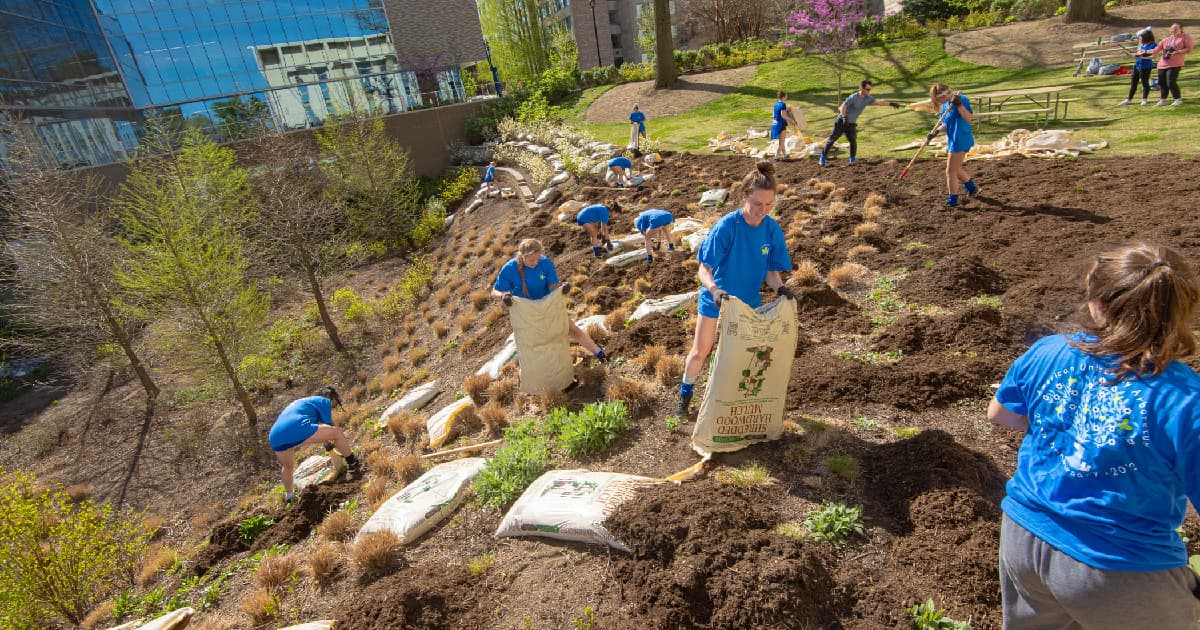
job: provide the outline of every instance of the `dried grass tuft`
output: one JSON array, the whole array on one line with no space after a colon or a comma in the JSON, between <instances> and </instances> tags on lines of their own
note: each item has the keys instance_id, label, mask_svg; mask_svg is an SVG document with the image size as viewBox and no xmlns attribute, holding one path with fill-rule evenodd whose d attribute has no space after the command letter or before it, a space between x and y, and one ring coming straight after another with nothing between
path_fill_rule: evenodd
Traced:
<instances>
[{"instance_id":1,"label":"dried grass tuft","mask_svg":"<svg viewBox=\"0 0 1200 630\"><path fill-rule=\"evenodd\" d=\"M497 306L487 313L482 320L485 327L489 328L495 324L506 315L503 307Z\"/></svg>"},{"instance_id":2,"label":"dried grass tuft","mask_svg":"<svg viewBox=\"0 0 1200 630\"><path fill-rule=\"evenodd\" d=\"M107 621L112 617L112 613L115 607L114 601L110 599L100 603L97 607L90 611L84 619L80 623L80 627L86 630L90 630L102 625L107 625Z\"/></svg>"},{"instance_id":3,"label":"dried grass tuft","mask_svg":"<svg viewBox=\"0 0 1200 630\"><path fill-rule=\"evenodd\" d=\"M849 288L861 285L867 272L867 268L857 263L847 262L830 271L828 275L828 283L835 288Z\"/></svg>"},{"instance_id":4,"label":"dried grass tuft","mask_svg":"<svg viewBox=\"0 0 1200 630\"><path fill-rule=\"evenodd\" d=\"M477 311L482 311L487 305L491 299L491 292L484 290L471 291L469 298L473 308Z\"/></svg>"},{"instance_id":5,"label":"dried grass tuft","mask_svg":"<svg viewBox=\"0 0 1200 630\"><path fill-rule=\"evenodd\" d=\"M77 504L87 500L91 494L91 487L86 484L73 484L66 487L64 490L71 502Z\"/></svg>"},{"instance_id":6,"label":"dried grass tuft","mask_svg":"<svg viewBox=\"0 0 1200 630\"><path fill-rule=\"evenodd\" d=\"M421 364L429 354L429 351L421 347L416 347L409 351L408 355L411 365L415 367Z\"/></svg>"},{"instance_id":7,"label":"dried grass tuft","mask_svg":"<svg viewBox=\"0 0 1200 630\"><path fill-rule=\"evenodd\" d=\"M871 221L860 223L860 224L854 227L853 232L855 236L859 237L876 232L879 228L878 224Z\"/></svg>"},{"instance_id":8,"label":"dried grass tuft","mask_svg":"<svg viewBox=\"0 0 1200 630\"><path fill-rule=\"evenodd\" d=\"M160 572L173 565L178 559L178 554L161 543L156 543L148 548L142 558L136 577L137 585L144 586L151 582Z\"/></svg>"},{"instance_id":9,"label":"dried grass tuft","mask_svg":"<svg viewBox=\"0 0 1200 630\"><path fill-rule=\"evenodd\" d=\"M662 386L669 388L678 385L682 378L684 372L685 362L684 356L676 355L668 355L661 358L658 362L655 370L658 381Z\"/></svg>"},{"instance_id":10,"label":"dried grass tuft","mask_svg":"<svg viewBox=\"0 0 1200 630\"><path fill-rule=\"evenodd\" d=\"M475 315L466 313L460 315L456 318L456 322L461 330L465 332L472 326L475 321Z\"/></svg>"},{"instance_id":11,"label":"dried grass tuft","mask_svg":"<svg viewBox=\"0 0 1200 630\"><path fill-rule=\"evenodd\" d=\"M391 496L391 490L386 477L379 475L375 475L364 491L364 496L371 505L373 509Z\"/></svg>"},{"instance_id":12,"label":"dried grass tuft","mask_svg":"<svg viewBox=\"0 0 1200 630\"><path fill-rule=\"evenodd\" d=\"M271 591L292 580L299 568L300 562L297 555L290 554L277 554L268 556L260 562L253 576L253 582L266 591Z\"/></svg>"},{"instance_id":13,"label":"dried grass tuft","mask_svg":"<svg viewBox=\"0 0 1200 630\"><path fill-rule=\"evenodd\" d=\"M609 339L609 334L606 328L598 323L594 323L589 325L585 331L588 336L599 346L603 346Z\"/></svg>"},{"instance_id":14,"label":"dried grass tuft","mask_svg":"<svg viewBox=\"0 0 1200 630\"><path fill-rule=\"evenodd\" d=\"M605 319L605 325L609 331L617 331L624 328L630 316L630 311L624 307L618 307L609 313Z\"/></svg>"},{"instance_id":15,"label":"dried grass tuft","mask_svg":"<svg viewBox=\"0 0 1200 630\"><path fill-rule=\"evenodd\" d=\"M508 426L508 413L500 403L496 401L492 401L485 405L479 410L478 415L489 435L494 437L499 436L504 428Z\"/></svg>"},{"instance_id":16,"label":"dried grass tuft","mask_svg":"<svg viewBox=\"0 0 1200 630\"><path fill-rule=\"evenodd\" d=\"M822 181L816 181L810 186L813 188L820 194L827 196L837 187L834 182ZM811 178L809 181L812 182Z\"/></svg>"},{"instance_id":17,"label":"dried grass tuft","mask_svg":"<svg viewBox=\"0 0 1200 630\"><path fill-rule=\"evenodd\" d=\"M847 260L853 260L868 255L874 254L878 252L876 247L868 245L857 245L848 250L847 255Z\"/></svg>"},{"instance_id":18,"label":"dried grass tuft","mask_svg":"<svg viewBox=\"0 0 1200 630\"><path fill-rule=\"evenodd\" d=\"M634 292L643 295L643 296L648 295L651 290L651 286L650 282L643 278L637 278L633 284L633 288Z\"/></svg>"},{"instance_id":19,"label":"dried grass tuft","mask_svg":"<svg viewBox=\"0 0 1200 630\"><path fill-rule=\"evenodd\" d=\"M402 485L406 485L414 481L422 475L424 471L423 462L418 454L409 454L390 460L390 468L389 473L394 478Z\"/></svg>"},{"instance_id":20,"label":"dried grass tuft","mask_svg":"<svg viewBox=\"0 0 1200 630\"><path fill-rule=\"evenodd\" d=\"M562 391L556 390L549 390L538 395L538 403L544 413L548 413L551 411L560 407L568 407L570 402L570 397Z\"/></svg>"},{"instance_id":21,"label":"dried grass tuft","mask_svg":"<svg viewBox=\"0 0 1200 630\"><path fill-rule=\"evenodd\" d=\"M847 203L840 201L832 201L827 208L826 214L830 216L838 216L844 214L849 210L849 206Z\"/></svg>"},{"instance_id":22,"label":"dried grass tuft","mask_svg":"<svg viewBox=\"0 0 1200 630\"><path fill-rule=\"evenodd\" d=\"M308 555L308 562L309 570L316 584L322 588L329 585L342 564L342 552L338 543L326 542L315 547Z\"/></svg>"},{"instance_id":23,"label":"dried grass tuft","mask_svg":"<svg viewBox=\"0 0 1200 630\"><path fill-rule=\"evenodd\" d=\"M512 403L518 388L518 384L516 380L509 378L504 378L488 384L487 395L488 400L503 405L508 405Z\"/></svg>"},{"instance_id":24,"label":"dried grass tuft","mask_svg":"<svg viewBox=\"0 0 1200 630\"><path fill-rule=\"evenodd\" d=\"M452 294L451 289L447 286L439 290L435 294L435 300L439 306L445 306Z\"/></svg>"},{"instance_id":25,"label":"dried grass tuft","mask_svg":"<svg viewBox=\"0 0 1200 630\"><path fill-rule=\"evenodd\" d=\"M449 326L443 322L439 321L432 324L432 329L437 339L441 339L445 338L449 331Z\"/></svg>"},{"instance_id":26,"label":"dried grass tuft","mask_svg":"<svg viewBox=\"0 0 1200 630\"><path fill-rule=\"evenodd\" d=\"M588 388L599 386L604 382L608 374L607 369L603 366L581 366L576 369L576 379L581 387Z\"/></svg>"},{"instance_id":27,"label":"dried grass tuft","mask_svg":"<svg viewBox=\"0 0 1200 630\"><path fill-rule=\"evenodd\" d=\"M240 611L248 617L254 626L262 626L275 618L278 612L279 598L271 592L256 589L242 599L239 605Z\"/></svg>"},{"instance_id":28,"label":"dried grass tuft","mask_svg":"<svg viewBox=\"0 0 1200 630\"><path fill-rule=\"evenodd\" d=\"M822 237L820 240L822 244L830 247L835 246L839 239L836 234L830 234Z\"/></svg>"},{"instance_id":29,"label":"dried grass tuft","mask_svg":"<svg viewBox=\"0 0 1200 630\"><path fill-rule=\"evenodd\" d=\"M791 282L799 286L811 286L816 284L820 279L820 272L819 267L816 262L810 259L805 259L798 264L796 269L792 273L790 278Z\"/></svg>"},{"instance_id":30,"label":"dried grass tuft","mask_svg":"<svg viewBox=\"0 0 1200 630\"><path fill-rule=\"evenodd\" d=\"M318 533L327 540L341 542L350 539L354 534L356 530L352 515L346 510L340 509L332 512L322 521L318 528Z\"/></svg>"},{"instance_id":31,"label":"dried grass tuft","mask_svg":"<svg viewBox=\"0 0 1200 630\"><path fill-rule=\"evenodd\" d=\"M399 566L401 545L400 540L396 534L390 531L384 530L369 533L360 538L351 551L351 557L354 564L367 578L378 577L390 572Z\"/></svg>"},{"instance_id":32,"label":"dried grass tuft","mask_svg":"<svg viewBox=\"0 0 1200 630\"><path fill-rule=\"evenodd\" d=\"M607 398L611 400L622 400L631 413L635 415L650 410L655 402L655 395L649 384L640 381L618 377L613 379L607 390Z\"/></svg>"},{"instance_id":33,"label":"dried grass tuft","mask_svg":"<svg viewBox=\"0 0 1200 630\"><path fill-rule=\"evenodd\" d=\"M645 347L641 355L632 362L645 374L654 374L658 363L662 359L665 354L665 347L660 345L651 345Z\"/></svg>"},{"instance_id":34,"label":"dried grass tuft","mask_svg":"<svg viewBox=\"0 0 1200 630\"><path fill-rule=\"evenodd\" d=\"M400 356L393 354L388 354L384 357L383 364L383 368L385 372L391 372L397 369L402 362L402 358Z\"/></svg>"},{"instance_id":35,"label":"dried grass tuft","mask_svg":"<svg viewBox=\"0 0 1200 630\"><path fill-rule=\"evenodd\" d=\"M465 379L462 386L463 392L469 396L476 405L484 405L487 401L487 392L492 380L487 374L473 374Z\"/></svg>"},{"instance_id":36,"label":"dried grass tuft","mask_svg":"<svg viewBox=\"0 0 1200 630\"><path fill-rule=\"evenodd\" d=\"M868 194L863 204L863 216L865 220L875 220L881 216L886 200L884 196L873 192Z\"/></svg>"}]
</instances>

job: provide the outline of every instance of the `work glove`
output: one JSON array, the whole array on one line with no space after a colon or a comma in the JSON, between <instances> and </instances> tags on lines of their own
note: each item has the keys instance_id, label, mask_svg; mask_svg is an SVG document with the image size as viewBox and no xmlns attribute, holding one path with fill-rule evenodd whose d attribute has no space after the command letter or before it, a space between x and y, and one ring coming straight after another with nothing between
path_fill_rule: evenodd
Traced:
<instances>
[{"instance_id":1,"label":"work glove","mask_svg":"<svg viewBox=\"0 0 1200 630\"><path fill-rule=\"evenodd\" d=\"M719 287L710 292L714 303L719 308L722 304L724 300L728 297L728 293L724 290L719 288Z\"/></svg>"},{"instance_id":2,"label":"work glove","mask_svg":"<svg viewBox=\"0 0 1200 630\"><path fill-rule=\"evenodd\" d=\"M889 106L894 109L898 109L902 107L901 106L900 104L895 102L891 102L890 101Z\"/></svg>"},{"instance_id":3,"label":"work glove","mask_svg":"<svg viewBox=\"0 0 1200 630\"><path fill-rule=\"evenodd\" d=\"M648 254L647 256L646 254L646 259L647 263L653 263L654 259L653 255Z\"/></svg>"},{"instance_id":4,"label":"work glove","mask_svg":"<svg viewBox=\"0 0 1200 630\"><path fill-rule=\"evenodd\" d=\"M786 286L781 286L775 289L777 296L787 299L792 300L796 299L791 289Z\"/></svg>"},{"instance_id":5,"label":"work glove","mask_svg":"<svg viewBox=\"0 0 1200 630\"><path fill-rule=\"evenodd\" d=\"M667 250L672 252L675 250L675 246L673 242L668 242L667 246Z\"/></svg>"},{"instance_id":6,"label":"work glove","mask_svg":"<svg viewBox=\"0 0 1200 630\"><path fill-rule=\"evenodd\" d=\"M938 134L938 130L934 130L927 134L926 139L927 141L931 141L935 138L936 138Z\"/></svg>"},{"instance_id":7,"label":"work glove","mask_svg":"<svg viewBox=\"0 0 1200 630\"><path fill-rule=\"evenodd\" d=\"M571 291L572 285L569 281L565 281L560 284L561 290L564 295L569 295L570 291Z\"/></svg>"},{"instance_id":8,"label":"work glove","mask_svg":"<svg viewBox=\"0 0 1200 630\"><path fill-rule=\"evenodd\" d=\"M511 307L513 303L513 297L511 293L507 292L502 295L501 300L505 306Z\"/></svg>"},{"instance_id":9,"label":"work glove","mask_svg":"<svg viewBox=\"0 0 1200 630\"><path fill-rule=\"evenodd\" d=\"M962 102L961 94L955 93L951 101L952 104L956 107L961 106Z\"/></svg>"},{"instance_id":10,"label":"work glove","mask_svg":"<svg viewBox=\"0 0 1200 630\"><path fill-rule=\"evenodd\" d=\"M611 252L614 248L614 246L611 240L612 239L605 238L604 241L604 245L605 249Z\"/></svg>"}]
</instances>

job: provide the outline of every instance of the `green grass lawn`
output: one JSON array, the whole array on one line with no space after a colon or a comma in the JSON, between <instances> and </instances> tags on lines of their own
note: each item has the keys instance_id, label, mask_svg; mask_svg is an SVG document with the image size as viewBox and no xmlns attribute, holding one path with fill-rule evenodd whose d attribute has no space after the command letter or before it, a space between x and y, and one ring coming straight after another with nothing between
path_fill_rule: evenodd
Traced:
<instances>
[{"instance_id":1,"label":"green grass lawn","mask_svg":"<svg viewBox=\"0 0 1200 630\"><path fill-rule=\"evenodd\" d=\"M1005 89L1054 85L1074 85L1062 97L1083 99L1069 105L1067 120L1051 121L1050 128L1072 129L1089 142L1107 140L1111 145L1097 155L1165 153L1197 154L1200 147L1200 70L1186 67L1180 78L1185 106L1172 108L1116 107L1128 91L1128 75L1101 77L1072 77L1074 68L1012 70L968 64L945 53L941 37L879 45L853 52L843 76L843 95L864 77L874 81L874 96L906 103L926 98L930 84L941 81L970 95ZM783 88L790 93L790 103L803 109L809 123L805 134L818 139L828 134L836 114L836 72L818 56L804 56L758 65L754 78L734 92L677 116L658 118L649 110L649 136L667 150L704 150L707 140L722 131L742 135L748 127L768 128L776 89ZM897 156L888 149L922 137L934 123L933 115L872 106L859 118L859 154L865 156ZM622 145L628 140L628 124L595 124L581 122L584 110L609 87L585 89L569 107L572 122L602 140ZM1030 128L1034 119L1016 117L974 126L977 142L991 142L1016 128ZM1156 91L1151 94L1151 105L1158 100Z\"/></svg>"}]
</instances>

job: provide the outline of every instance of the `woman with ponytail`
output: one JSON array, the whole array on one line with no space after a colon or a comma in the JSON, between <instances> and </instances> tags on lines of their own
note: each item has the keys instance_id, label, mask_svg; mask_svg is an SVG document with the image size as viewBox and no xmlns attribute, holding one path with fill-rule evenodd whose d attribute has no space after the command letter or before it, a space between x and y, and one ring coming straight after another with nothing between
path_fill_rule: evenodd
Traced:
<instances>
[{"instance_id":1,"label":"woman with ponytail","mask_svg":"<svg viewBox=\"0 0 1200 630\"><path fill-rule=\"evenodd\" d=\"M715 223L699 249L697 257L700 263L697 276L702 285L698 299L698 315L693 344L686 360L676 417L688 417L694 385L705 362L715 343L720 307L726 296L733 295L755 309L761 305L761 288L764 281L782 297L792 298L791 292L783 283L781 272L792 270L792 264L783 233L777 221L768 215L774 204L777 190L774 164L761 160L740 184L743 202L740 208L729 213Z\"/></svg>"},{"instance_id":2,"label":"woman with ponytail","mask_svg":"<svg viewBox=\"0 0 1200 630\"><path fill-rule=\"evenodd\" d=\"M1055 335L1039 340L1011 366L988 409L989 420L1025 433L1002 507L1004 514L1000 537L1000 573L1005 628L1119 628L1194 629L1200 617L1200 579L1187 567L1188 552L1177 530L1184 520L1188 500L1200 503L1200 377L1180 361L1196 351L1191 321L1200 292L1192 269L1180 254L1170 248L1140 243L1105 252L1092 262L1083 285L1092 324L1074 335Z\"/></svg>"}]
</instances>

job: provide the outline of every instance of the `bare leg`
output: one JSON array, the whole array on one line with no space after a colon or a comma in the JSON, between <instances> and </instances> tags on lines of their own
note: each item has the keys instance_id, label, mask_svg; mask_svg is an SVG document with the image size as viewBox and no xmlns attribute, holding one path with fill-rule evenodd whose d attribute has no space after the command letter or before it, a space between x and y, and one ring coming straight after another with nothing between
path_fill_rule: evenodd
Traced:
<instances>
[{"instance_id":1,"label":"bare leg","mask_svg":"<svg viewBox=\"0 0 1200 630\"><path fill-rule=\"evenodd\" d=\"M600 349L598 345L572 320L569 324L569 336L588 351L590 354L595 355Z\"/></svg>"},{"instance_id":2,"label":"bare leg","mask_svg":"<svg viewBox=\"0 0 1200 630\"><path fill-rule=\"evenodd\" d=\"M717 319L698 315L694 336L693 344L686 358L684 378L693 381L699 374L715 343L717 334Z\"/></svg>"},{"instance_id":3,"label":"bare leg","mask_svg":"<svg viewBox=\"0 0 1200 630\"><path fill-rule=\"evenodd\" d=\"M787 134L786 128L785 130L780 131L775 156L776 160L784 158L784 151L785 141Z\"/></svg>"},{"instance_id":4,"label":"bare leg","mask_svg":"<svg viewBox=\"0 0 1200 630\"><path fill-rule=\"evenodd\" d=\"M599 246L600 242L597 228L595 223L587 223L582 226L589 237L590 244L594 247Z\"/></svg>"},{"instance_id":5,"label":"bare leg","mask_svg":"<svg viewBox=\"0 0 1200 630\"><path fill-rule=\"evenodd\" d=\"M294 487L294 472L296 468L295 453L295 448L291 448L284 451L276 451L275 453L281 466L282 482L286 495L292 494Z\"/></svg>"},{"instance_id":6,"label":"bare leg","mask_svg":"<svg viewBox=\"0 0 1200 630\"><path fill-rule=\"evenodd\" d=\"M334 442L336 448L343 456L351 454L352 450L350 444L341 428L328 425L321 425L316 432L303 443L304 445L316 443L322 443L330 441Z\"/></svg>"},{"instance_id":7,"label":"bare leg","mask_svg":"<svg viewBox=\"0 0 1200 630\"><path fill-rule=\"evenodd\" d=\"M963 164L966 156L966 152L955 152L950 154L947 163L947 174L948 194L957 194L961 185L970 180L970 177L963 167Z\"/></svg>"}]
</instances>

